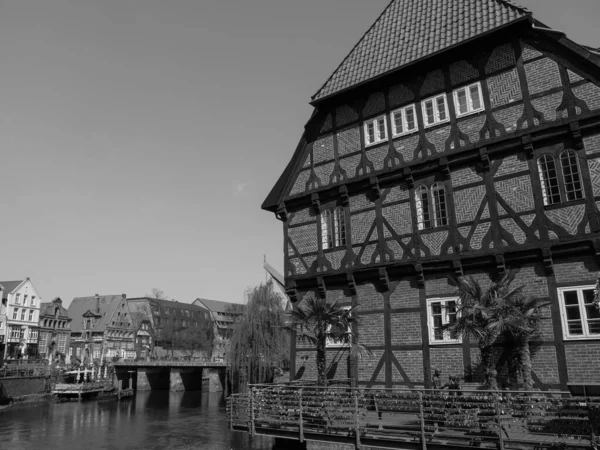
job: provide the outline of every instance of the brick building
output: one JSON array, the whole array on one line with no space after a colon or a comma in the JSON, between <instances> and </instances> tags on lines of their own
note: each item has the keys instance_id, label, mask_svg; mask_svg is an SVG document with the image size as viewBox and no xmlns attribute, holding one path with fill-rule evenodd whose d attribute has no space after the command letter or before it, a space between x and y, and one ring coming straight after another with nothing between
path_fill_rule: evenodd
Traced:
<instances>
[{"instance_id":1,"label":"brick building","mask_svg":"<svg viewBox=\"0 0 600 450\"><path fill-rule=\"evenodd\" d=\"M72 320L71 327L71 336L69 350L70 361L78 360L82 362L103 362L106 358L136 359L135 340L137 330L133 323L125 294L100 296L96 294L95 296L74 298L68 309L69 316Z\"/></svg>"},{"instance_id":2,"label":"brick building","mask_svg":"<svg viewBox=\"0 0 600 450\"><path fill-rule=\"evenodd\" d=\"M217 359L225 359L229 350L229 344L233 330L234 323L238 317L244 313L245 309L245 305L220 301L197 298L192 304L200 308L209 313L213 322L215 338L213 353L213 357Z\"/></svg>"},{"instance_id":3,"label":"brick building","mask_svg":"<svg viewBox=\"0 0 600 450\"><path fill-rule=\"evenodd\" d=\"M62 305L62 300L58 297L51 302L44 302L40 304L39 333L38 350L39 356L50 360L59 354L67 356L69 345L72 319L69 317L68 312Z\"/></svg>"},{"instance_id":4,"label":"brick building","mask_svg":"<svg viewBox=\"0 0 600 450\"><path fill-rule=\"evenodd\" d=\"M135 322L139 324L138 335L138 340L144 341L146 334L153 337L152 351L158 345L157 352L165 352L170 346L164 341L172 339L170 335L185 330L200 331L208 327L212 327L210 313L194 304L188 304L172 300L158 299L147 297L131 298L127 300ZM187 356L182 354L180 346L176 345L175 356ZM138 345L140 353L142 351L143 341ZM197 353L196 357L201 355Z\"/></svg>"},{"instance_id":5,"label":"brick building","mask_svg":"<svg viewBox=\"0 0 600 450\"><path fill-rule=\"evenodd\" d=\"M433 369L461 376L480 356L476 344L447 337L438 326L448 321L455 292L447 278L470 274L486 285L508 271L516 273L515 285L524 284L525 294L549 300L543 325L544 342L533 361L535 384L541 388L566 388L568 383L600 382L600 312L591 305L600 256L600 52L578 44L535 19L532 13L505 0L456 0L452 2L393 0L312 99L314 110L292 158L262 206L283 221L286 289L296 305L309 296L324 296L358 308L360 318L359 337L376 355L359 363L357 369L337 370L336 377L353 377L363 386L430 386ZM303 371L304 377L315 379L314 348L292 347L292 374ZM332 348L327 360L344 359L344 349Z\"/></svg>"}]
</instances>

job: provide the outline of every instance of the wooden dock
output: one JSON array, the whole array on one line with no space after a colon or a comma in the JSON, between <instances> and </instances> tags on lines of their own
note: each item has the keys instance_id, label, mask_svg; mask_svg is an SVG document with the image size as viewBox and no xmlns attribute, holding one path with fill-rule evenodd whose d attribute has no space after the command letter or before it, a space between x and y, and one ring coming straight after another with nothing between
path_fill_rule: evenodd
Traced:
<instances>
[{"instance_id":1,"label":"wooden dock","mask_svg":"<svg viewBox=\"0 0 600 450\"><path fill-rule=\"evenodd\" d=\"M86 383L74 384L58 383L53 387L52 393L57 395L59 399L62 398L64 399L75 398L79 401L86 397L97 396L101 392L102 392L105 386L103 383Z\"/></svg>"}]
</instances>

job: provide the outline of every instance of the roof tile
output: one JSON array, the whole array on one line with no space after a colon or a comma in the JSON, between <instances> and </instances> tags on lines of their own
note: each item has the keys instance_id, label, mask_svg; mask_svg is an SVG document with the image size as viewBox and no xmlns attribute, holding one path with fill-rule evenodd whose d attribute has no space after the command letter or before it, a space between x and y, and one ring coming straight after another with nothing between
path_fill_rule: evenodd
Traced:
<instances>
[{"instance_id":1,"label":"roof tile","mask_svg":"<svg viewBox=\"0 0 600 450\"><path fill-rule=\"evenodd\" d=\"M507 0L392 0L383 12L312 99L318 101L352 87L404 66L496 28L507 25L531 14L528 10Z\"/></svg>"}]
</instances>

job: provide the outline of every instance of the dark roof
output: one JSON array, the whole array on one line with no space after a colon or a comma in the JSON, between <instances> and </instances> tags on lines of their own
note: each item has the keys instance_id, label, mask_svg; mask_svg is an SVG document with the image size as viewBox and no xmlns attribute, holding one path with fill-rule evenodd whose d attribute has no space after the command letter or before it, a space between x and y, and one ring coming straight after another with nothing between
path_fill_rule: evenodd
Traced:
<instances>
[{"instance_id":1,"label":"dark roof","mask_svg":"<svg viewBox=\"0 0 600 450\"><path fill-rule=\"evenodd\" d=\"M311 99L316 102L378 77L406 66L487 33L531 16L528 10L507 0L392 0L379 17L323 85Z\"/></svg>"},{"instance_id":2,"label":"dark roof","mask_svg":"<svg viewBox=\"0 0 600 450\"><path fill-rule=\"evenodd\" d=\"M54 303L61 298L57 297L51 302L44 302L40 303L40 319L45 315L54 317L55 313L55 309L58 305L59 309L59 317L64 318L69 318L68 310L63 307L61 303Z\"/></svg>"},{"instance_id":3,"label":"dark roof","mask_svg":"<svg viewBox=\"0 0 600 450\"><path fill-rule=\"evenodd\" d=\"M239 312L245 308L245 305L237 303L232 303L221 301L212 300L197 298L194 303L198 302L204 304L209 311L219 313L234 313Z\"/></svg>"},{"instance_id":4,"label":"dark roof","mask_svg":"<svg viewBox=\"0 0 600 450\"><path fill-rule=\"evenodd\" d=\"M88 310L96 315L96 309L97 305L95 296L79 297L73 299L68 309L68 315L73 319L71 327L71 332L81 332L83 323L82 317ZM94 332L103 332L122 299L122 295L104 295L99 297L99 305L101 318L93 329ZM127 311L129 314L129 307Z\"/></svg>"},{"instance_id":5,"label":"dark roof","mask_svg":"<svg viewBox=\"0 0 600 450\"><path fill-rule=\"evenodd\" d=\"M180 302L173 300L158 299L149 297L141 297L139 298L131 298L127 301L133 303L145 300L149 302L157 304L163 307L177 309L196 311L206 311L193 303L192 304Z\"/></svg>"},{"instance_id":6,"label":"dark roof","mask_svg":"<svg viewBox=\"0 0 600 450\"><path fill-rule=\"evenodd\" d=\"M5 295L11 292L26 280L19 280L17 281L0 281L0 284L3 288L3 295Z\"/></svg>"}]
</instances>

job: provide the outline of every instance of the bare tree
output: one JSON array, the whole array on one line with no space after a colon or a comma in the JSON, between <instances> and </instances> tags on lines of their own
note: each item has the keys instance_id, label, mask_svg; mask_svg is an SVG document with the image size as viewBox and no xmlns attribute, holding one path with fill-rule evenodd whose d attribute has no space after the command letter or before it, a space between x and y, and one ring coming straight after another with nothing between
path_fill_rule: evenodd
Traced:
<instances>
[{"instance_id":1,"label":"bare tree","mask_svg":"<svg viewBox=\"0 0 600 450\"><path fill-rule=\"evenodd\" d=\"M165 294L163 290L159 288L152 288L151 290L151 294L146 294L146 296L157 299L168 300L170 300L168 296L166 295Z\"/></svg>"},{"instance_id":2,"label":"bare tree","mask_svg":"<svg viewBox=\"0 0 600 450\"><path fill-rule=\"evenodd\" d=\"M201 321L198 327L192 328L188 328L181 330L178 334L178 339L181 350L187 353L190 360L194 357L195 353L206 352L209 357L213 345L214 337L212 323Z\"/></svg>"}]
</instances>

